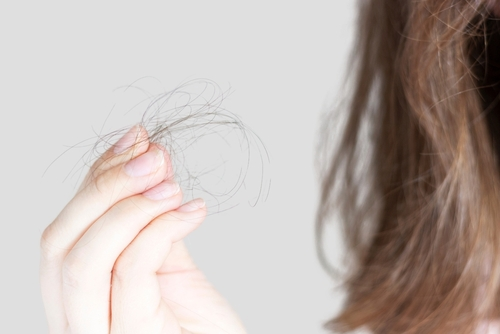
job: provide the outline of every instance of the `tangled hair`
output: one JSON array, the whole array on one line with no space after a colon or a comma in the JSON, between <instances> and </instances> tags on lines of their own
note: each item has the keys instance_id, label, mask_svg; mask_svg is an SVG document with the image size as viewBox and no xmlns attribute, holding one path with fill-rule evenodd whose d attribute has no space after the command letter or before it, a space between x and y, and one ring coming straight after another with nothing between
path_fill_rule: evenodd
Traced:
<instances>
[{"instance_id":1,"label":"tangled hair","mask_svg":"<svg viewBox=\"0 0 500 334\"><path fill-rule=\"evenodd\" d=\"M343 333L365 327L374 333L474 333L482 322L500 318L499 288L500 284L500 186L498 155L500 148L500 112L497 98L500 91L500 50L500 25L491 13L490 1L480 0L364 0L359 2L359 27L351 74L353 89L349 101L347 118L338 146L331 156L322 175L322 189L317 221L317 237L321 237L325 223L335 213L342 218L347 250L345 279L346 301L340 313L325 325L330 330ZM338 119L331 116L323 129L323 138L329 136ZM326 261L320 244L320 259Z\"/></svg>"},{"instance_id":2,"label":"tangled hair","mask_svg":"<svg viewBox=\"0 0 500 334\"><path fill-rule=\"evenodd\" d=\"M143 77L128 85L115 89L117 98L100 130L95 130L95 136L70 147L55 160L78 147L87 150L64 180L76 175L80 181L86 170L90 169L92 164L116 143L130 128L134 124L140 124L148 133L148 141L161 145L167 150L173 169L173 177L182 187L185 201L203 196L209 210L208 215L219 213L245 203L251 206L266 201L270 191L271 181L267 171L267 166L270 161L267 149L258 135L237 115L224 107L224 102L231 93L231 89L224 90L214 81L202 78L185 81L169 91L155 78ZM106 123L115 128L116 124L127 123L121 130L108 131ZM83 186L96 176L91 174L82 182Z\"/></svg>"}]
</instances>

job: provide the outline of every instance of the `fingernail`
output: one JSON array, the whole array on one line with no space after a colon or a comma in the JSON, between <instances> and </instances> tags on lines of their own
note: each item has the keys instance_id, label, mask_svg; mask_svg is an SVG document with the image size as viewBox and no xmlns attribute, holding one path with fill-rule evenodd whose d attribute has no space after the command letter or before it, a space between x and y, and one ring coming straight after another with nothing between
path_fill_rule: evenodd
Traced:
<instances>
[{"instance_id":1,"label":"fingernail","mask_svg":"<svg viewBox=\"0 0 500 334\"><path fill-rule=\"evenodd\" d=\"M204 200L200 198L198 198L187 203L178 208L177 211L182 212L193 212L202 208L206 205Z\"/></svg>"},{"instance_id":2,"label":"fingernail","mask_svg":"<svg viewBox=\"0 0 500 334\"><path fill-rule=\"evenodd\" d=\"M159 149L154 149L156 150L149 151L132 160L125 164L124 168L126 173L130 176L134 177L138 177L148 175L156 171L165 162L163 150Z\"/></svg>"},{"instance_id":3,"label":"fingernail","mask_svg":"<svg viewBox=\"0 0 500 334\"><path fill-rule=\"evenodd\" d=\"M174 181L165 181L151 189L150 189L142 194L152 200L162 200L167 199L174 196L175 195L180 192L180 188L179 184Z\"/></svg>"},{"instance_id":4,"label":"fingernail","mask_svg":"<svg viewBox=\"0 0 500 334\"><path fill-rule=\"evenodd\" d=\"M137 125L135 125L114 145L114 153L119 154L123 153L124 152L133 146L136 142L139 136L140 131L140 127Z\"/></svg>"}]
</instances>

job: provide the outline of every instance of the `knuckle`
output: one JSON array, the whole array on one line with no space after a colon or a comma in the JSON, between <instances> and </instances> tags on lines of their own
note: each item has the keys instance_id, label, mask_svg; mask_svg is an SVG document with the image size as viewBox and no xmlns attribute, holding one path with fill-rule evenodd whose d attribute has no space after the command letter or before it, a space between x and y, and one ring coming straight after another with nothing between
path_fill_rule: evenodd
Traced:
<instances>
[{"instance_id":1,"label":"knuckle","mask_svg":"<svg viewBox=\"0 0 500 334\"><path fill-rule=\"evenodd\" d=\"M112 194L117 196L121 194L122 196L124 191L127 194L133 191L133 186L130 190L131 184L133 185L128 178L124 178L122 174L122 170L121 166L115 166L115 167L101 173L96 173L96 174L91 183L92 187L93 187L92 191L98 195L96 196L102 196L106 197Z\"/></svg>"},{"instance_id":2,"label":"knuckle","mask_svg":"<svg viewBox=\"0 0 500 334\"><path fill-rule=\"evenodd\" d=\"M91 170L95 172L103 171L108 169L110 165L109 162L110 158L103 155L98 158L91 167Z\"/></svg>"},{"instance_id":3,"label":"knuckle","mask_svg":"<svg viewBox=\"0 0 500 334\"><path fill-rule=\"evenodd\" d=\"M103 156L102 156L92 165L91 170L96 175L102 174L103 173L111 169L120 163L121 161L120 157L109 156L106 152Z\"/></svg>"},{"instance_id":4,"label":"knuckle","mask_svg":"<svg viewBox=\"0 0 500 334\"><path fill-rule=\"evenodd\" d=\"M74 288L78 288L82 286L85 281L85 275L89 272L87 264L79 258L70 254L64 259L62 267L62 277L63 285L68 286Z\"/></svg>"},{"instance_id":5,"label":"knuckle","mask_svg":"<svg viewBox=\"0 0 500 334\"><path fill-rule=\"evenodd\" d=\"M91 168L86 175L81 185L80 186L79 190L85 189L87 187L92 184L92 182L96 179L97 175L99 175L96 170L92 167Z\"/></svg>"},{"instance_id":6,"label":"knuckle","mask_svg":"<svg viewBox=\"0 0 500 334\"><path fill-rule=\"evenodd\" d=\"M117 259L115 263L112 271L113 275L113 279L120 281L124 281L132 275L135 271L135 259L134 252L127 248Z\"/></svg>"},{"instance_id":7,"label":"knuckle","mask_svg":"<svg viewBox=\"0 0 500 334\"><path fill-rule=\"evenodd\" d=\"M60 257L61 251L62 250L55 245L55 241L54 232L51 224L44 230L41 236L40 241L40 252L43 259L47 262L52 262Z\"/></svg>"},{"instance_id":8,"label":"knuckle","mask_svg":"<svg viewBox=\"0 0 500 334\"><path fill-rule=\"evenodd\" d=\"M82 279L77 273L72 271L70 267L63 266L62 275L62 283L63 287L69 287L73 289L77 289L81 287L82 285Z\"/></svg>"},{"instance_id":9,"label":"knuckle","mask_svg":"<svg viewBox=\"0 0 500 334\"><path fill-rule=\"evenodd\" d=\"M44 230L40 238L40 248L43 252L44 251L49 247L51 238L51 230L50 232L51 224L44 229Z\"/></svg>"},{"instance_id":10,"label":"knuckle","mask_svg":"<svg viewBox=\"0 0 500 334\"><path fill-rule=\"evenodd\" d=\"M103 194L107 192L109 185L109 180L108 182L109 177L108 173L104 172L106 173L101 173L94 176L92 182L93 187L99 194Z\"/></svg>"}]
</instances>

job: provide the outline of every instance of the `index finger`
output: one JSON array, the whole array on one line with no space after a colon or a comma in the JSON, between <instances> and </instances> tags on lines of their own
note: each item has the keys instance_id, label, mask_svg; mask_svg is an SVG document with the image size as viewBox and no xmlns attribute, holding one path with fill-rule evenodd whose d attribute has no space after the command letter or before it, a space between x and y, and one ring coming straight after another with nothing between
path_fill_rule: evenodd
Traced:
<instances>
[{"instance_id":1,"label":"index finger","mask_svg":"<svg viewBox=\"0 0 500 334\"><path fill-rule=\"evenodd\" d=\"M80 191L75 196L62 211L52 224L47 227L43 233L40 244L41 250L40 278L43 298L51 332L62 332L66 326L65 312L62 301L62 266L64 259L76 243L92 224L112 206L120 200L143 192L164 180L166 175L170 175L171 165L164 149L153 143L147 152L137 157L129 162L142 162L144 167L150 165L151 173L143 175L130 176L131 171L125 167L129 166L128 161L112 168L93 178L91 183ZM140 170L132 170L133 175Z\"/></svg>"},{"instance_id":2,"label":"index finger","mask_svg":"<svg viewBox=\"0 0 500 334\"><path fill-rule=\"evenodd\" d=\"M111 147L94 162L79 188L77 192L80 191L91 183L93 179L97 177L104 172L124 162L132 159L142 154L148 150L150 144L148 134L146 129L140 125L135 125Z\"/></svg>"}]
</instances>

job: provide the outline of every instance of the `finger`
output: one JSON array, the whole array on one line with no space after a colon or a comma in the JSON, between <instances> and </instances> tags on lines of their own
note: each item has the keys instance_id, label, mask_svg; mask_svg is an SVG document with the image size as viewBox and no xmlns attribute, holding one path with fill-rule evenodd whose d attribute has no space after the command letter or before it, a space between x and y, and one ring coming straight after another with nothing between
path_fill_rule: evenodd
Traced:
<instances>
[{"instance_id":1,"label":"finger","mask_svg":"<svg viewBox=\"0 0 500 334\"><path fill-rule=\"evenodd\" d=\"M133 160L130 165L128 163L119 165L103 173L93 180L91 184L75 196L62 211L52 224L47 227L42 235L40 244L41 250L40 276L42 295L50 329L55 328L50 332L62 333L67 324L64 314L61 271L63 260L76 243L90 226L114 204L122 199L142 192L146 189L162 181L171 168L169 159L162 156L164 151L155 145L150 145L149 150ZM136 176L142 164L143 168L150 167L148 175ZM135 168L131 170L131 166Z\"/></svg>"},{"instance_id":2,"label":"finger","mask_svg":"<svg viewBox=\"0 0 500 334\"><path fill-rule=\"evenodd\" d=\"M182 334L181 329L174 315L161 297L161 292L157 277L157 273L169 255L173 245L199 226L207 215L203 200L195 200L184 205L177 210L166 213L153 220L134 240L121 254L117 260L113 269L112 282L112 328L111 333L115 334L158 333ZM186 258L189 265L194 267L191 258Z\"/></svg>"},{"instance_id":3,"label":"finger","mask_svg":"<svg viewBox=\"0 0 500 334\"><path fill-rule=\"evenodd\" d=\"M198 269L192 258L183 240L173 243L168 256L159 269L158 268L157 274L161 274L165 275L180 272L184 272Z\"/></svg>"},{"instance_id":4,"label":"finger","mask_svg":"<svg viewBox=\"0 0 500 334\"><path fill-rule=\"evenodd\" d=\"M116 260L122 252L134 239L144 227L156 217L179 206L182 200L182 195L178 185L170 181L165 181L154 188L149 190L142 195L133 196L117 203L91 226L73 248L64 260L62 271L63 285L63 299L72 334L84 333L101 334L108 334L110 323L110 293L111 273Z\"/></svg>"},{"instance_id":5,"label":"finger","mask_svg":"<svg viewBox=\"0 0 500 334\"><path fill-rule=\"evenodd\" d=\"M163 181L166 175L171 168L170 162L166 159L164 150L153 144L147 152L124 164L119 165L103 173L93 180L92 184L85 188L72 199L61 212L52 224L48 226L44 232L45 241L55 248L60 248L65 255L75 244L89 227L95 221L117 202L123 199L143 192L153 187Z\"/></svg>"},{"instance_id":6,"label":"finger","mask_svg":"<svg viewBox=\"0 0 500 334\"><path fill-rule=\"evenodd\" d=\"M97 160L91 167L84 180L80 186L78 192L90 184L93 179L102 173L116 166L134 158L142 154L148 150L149 146L149 137L146 129L140 125L135 125Z\"/></svg>"}]
</instances>

